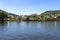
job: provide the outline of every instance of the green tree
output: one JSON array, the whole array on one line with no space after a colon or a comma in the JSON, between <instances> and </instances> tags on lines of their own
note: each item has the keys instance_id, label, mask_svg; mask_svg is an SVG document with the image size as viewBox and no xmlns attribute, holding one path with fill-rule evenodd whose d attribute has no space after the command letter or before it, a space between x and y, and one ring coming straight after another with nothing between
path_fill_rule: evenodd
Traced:
<instances>
[{"instance_id":1,"label":"green tree","mask_svg":"<svg viewBox=\"0 0 60 40\"><path fill-rule=\"evenodd\" d=\"M29 21L29 16L26 16L26 20Z\"/></svg>"},{"instance_id":2,"label":"green tree","mask_svg":"<svg viewBox=\"0 0 60 40\"><path fill-rule=\"evenodd\" d=\"M21 21L21 17L19 16L18 15L15 19L18 21Z\"/></svg>"},{"instance_id":3,"label":"green tree","mask_svg":"<svg viewBox=\"0 0 60 40\"><path fill-rule=\"evenodd\" d=\"M5 17L6 19L7 17L7 13L6 15L3 11L1 14L0 12L0 20L3 21Z\"/></svg>"},{"instance_id":4,"label":"green tree","mask_svg":"<svg viewBox=\"0 0 60 40\"><path fill-rule=\"evenodd\" d=\"M40 15L39 17L38 15L34 17L34 20L39 20L40 19Z\"/></svg>"}]
</instances>

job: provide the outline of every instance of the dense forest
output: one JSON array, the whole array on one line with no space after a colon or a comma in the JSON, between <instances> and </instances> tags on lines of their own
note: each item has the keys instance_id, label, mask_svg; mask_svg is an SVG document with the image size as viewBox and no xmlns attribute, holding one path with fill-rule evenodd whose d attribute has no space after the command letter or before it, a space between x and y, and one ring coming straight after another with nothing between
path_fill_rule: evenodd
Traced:
<instances>
[{"instance_id":1,"label":"dense forest","mask_svg":"<svg viewBox=\"0 0 60 40\"><path fill-rule=\"evenodd\" d=\"M40 14L43 15L58 15L56 14L60 15L60 10L53 10L49 11L46 11Z\"/></svg>"}]
</instances>

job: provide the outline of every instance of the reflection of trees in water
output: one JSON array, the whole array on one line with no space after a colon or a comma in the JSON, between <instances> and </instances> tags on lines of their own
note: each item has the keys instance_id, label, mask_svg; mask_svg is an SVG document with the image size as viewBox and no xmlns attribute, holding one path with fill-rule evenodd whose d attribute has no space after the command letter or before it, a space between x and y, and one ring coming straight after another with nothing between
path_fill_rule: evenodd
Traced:
<instances>
[{"instance_id":1,"label":"reflection of trees in water","mask_svg":"<svg viewBox=\"0 0 60 40\"><path fill-rule=\"evenodd\" d=\"M5 21L0 21L0 31L2 31L6 28L4 27L7 27L7 22Z\"/></svg>"},{"instance_id":2,"label":"reflection of trees in water","mask_svg":"<svg viewBox=\"0 0 60 40\"><path fill-rule=\"evenodd\" d=\"M17 21L15 22L20 23L22 21Z\"/></svg>"}]
</instances>

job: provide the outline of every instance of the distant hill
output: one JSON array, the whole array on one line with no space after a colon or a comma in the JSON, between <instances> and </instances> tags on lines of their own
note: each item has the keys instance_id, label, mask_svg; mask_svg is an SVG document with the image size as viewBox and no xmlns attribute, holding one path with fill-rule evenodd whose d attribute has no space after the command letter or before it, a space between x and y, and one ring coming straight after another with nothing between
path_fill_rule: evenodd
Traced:
<instances>
[{"instance_id":1,"label":"distant hill","mask_svg":"<svg viewBox=\"0 0 60 40\"><path fill-rule=\"evenodd\" d=\"M16 14L6 12L6 11L0 9L0 13L4 13L8 15L17 16Z\"/></svg>"},{"instance_id":2,"label":"distant hill","mask_svg":"<svg viewBox=\"0 0 60 40\"><path fill-rule=\"evenodd\" d=\"M46 15L48 14L51 15L49 14L53 15L60 14L60 10L53 10L49 11L46 11L42 13L40 14L42 15Z\"/></svg>"}]
</instances>

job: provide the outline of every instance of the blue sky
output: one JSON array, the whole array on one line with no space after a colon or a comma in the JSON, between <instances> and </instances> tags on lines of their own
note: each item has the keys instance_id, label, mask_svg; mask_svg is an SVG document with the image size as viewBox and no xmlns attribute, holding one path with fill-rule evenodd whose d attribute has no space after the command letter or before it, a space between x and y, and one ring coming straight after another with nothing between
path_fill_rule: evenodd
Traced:
<instances>
[{"instance_id":1,"label":"blue sky","mask_svg":"<svg viewBox=\"0 0 60 40\"><path fill-rule=\"evenodd\" d=\"M50 10L60 10L60 0L0 0L0 9L4 10L8 12L20 15L27 15L35 13L39 14L45 11Z\"/></svg>"}]
</instances>

